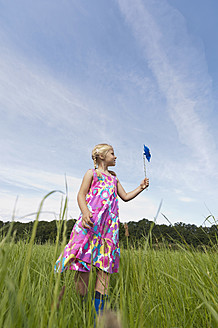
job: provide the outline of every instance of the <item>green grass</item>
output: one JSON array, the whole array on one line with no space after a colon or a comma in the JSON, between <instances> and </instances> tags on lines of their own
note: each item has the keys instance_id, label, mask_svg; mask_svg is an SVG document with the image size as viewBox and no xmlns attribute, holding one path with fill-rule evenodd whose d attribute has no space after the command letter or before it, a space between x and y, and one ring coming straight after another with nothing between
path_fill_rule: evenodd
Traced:
<instances>
[{"instance_id":1,"label":"green grass","mask_svg":"<svg viewBox=\"0 0 218 328\"><path fill-rule=\"evenodd\" d=\"M184 245L178 245L178 250L173 251L163 245L161 249L155 250L149 246L149 241L145 239L140 247L127 247L127 249L121 249L121 256L119 273L111 275L109 301L108 307L119 317L123 328L142 328L146 327L157 328L184 328L194 327L205 328L218 327L218 261L217 244L210 249L200 252ZM74 282L74 272L68 271L62 274L54 274L54 263L67 241L64 237L61 246L59 242L60 233L62 226L64 235L66 231L67 198L62 201L59 218L57 222L57 239L55 244L36 245L34 239L41 209L45 200L52 192L41 201L30 240L14 242L10 227L7 235L0 238L0 327L13 328L38 328L93 327L94 315L92 299L94 292L95 279L96 275L95 270L91 271L90 276L89 291L86 302L82 303L80 296L76 292Z\"/></svg>"},{"instance_id":2,"label":"green grass","mask_svg":"<svg viewBox=\"0 0 218 328\"><path fill-rule=\"evenodd\" d=\"M205 253L183 249L174 252L168 249L156 250L142 247L138 249L132 248L121 250L120 274L112 274L110 288L110 306L121 318L123 327L216 327L218 323L217 305L218 285L218 254L212 250ZM69 271L59 275L53 275L54 254L60 252L60 246L56 251L56 246L49 244L31 246L30 242L21 241L17 243L7 241L1 244L0 260L1 265L0 272L0 327L93 327L92 299L94 287L95 271L91 272L90 291L85 306L82 306L81 300L74 287L74 273ZM67 287L57 310L58 299L63 286Z\"/></svg>"}]
</instances>

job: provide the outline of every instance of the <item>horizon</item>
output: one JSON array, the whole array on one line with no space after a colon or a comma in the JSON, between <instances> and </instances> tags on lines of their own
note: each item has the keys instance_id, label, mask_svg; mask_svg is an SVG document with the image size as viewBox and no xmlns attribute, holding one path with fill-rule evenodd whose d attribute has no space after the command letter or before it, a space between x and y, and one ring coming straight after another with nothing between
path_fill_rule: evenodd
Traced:
<instances>
[{"instance_id":1,"label":"horizon","mask_svg":"<svg viewBox=\"0 0 218 328\"><path fill-rule=\"evenodd\" d=\"M197 227L198 228L209 228L217 225L218 224L214 221L215 222L210 222L207 226L207 220L200 225L199 225L192 223L186 223L181 221L172 223L166 221L165 223L161 222L159 223L155 222L151 219L147 218L143 218L136 221L135 220L131 220L127 222L119 222L124 225L126 224L133 223L134 223L138 224L139 222L144 221L144 220L150 222L148 223L153 223L156 225L165 225L170 227L174 227L177 225L182 224L186 226L191 225L193 225ZM3 224L14 223L19 223L26 224L33 223L37 220L28 219L28 217L26 217L27 221L19 221L19 218L18 220L4 221L0 220ZM59 221L59 219L54 219L47 221L49 220L42 219L44 220L39 220L38 223L41 222L46 222L50 223L54 221ZM66 221L70 221L71 220L75 221L78 219L76 218L67 218Z\"/></svg>"}]
</instances>

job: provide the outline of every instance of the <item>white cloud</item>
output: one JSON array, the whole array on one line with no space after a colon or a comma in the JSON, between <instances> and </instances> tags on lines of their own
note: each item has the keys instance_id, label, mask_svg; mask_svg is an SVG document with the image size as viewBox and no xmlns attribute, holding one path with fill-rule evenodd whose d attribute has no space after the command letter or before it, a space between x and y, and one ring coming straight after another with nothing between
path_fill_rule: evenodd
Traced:
<instances>
[{"instance_id":1,"label":"white cloud","mask_svg":"<svg viewBox=\"0 0 218 328\"><path fill-rule=\"evenodd\" d=\"M144 218L151 220L153 220L156 214L157 210L158 204L149 197L145 195L141 195L136 198L128 202L123 202L119 199L120 217L121 222L126 222L131 221L140 220Z\"/></svg>"},{"instance_id":2,"label":"white cloud","mask_svg":"<svg viewBox=\"0 0 218 328\"><path fill-rule=\"evenodd\" d=\"M206 64L203 55L191 43L182 18L181 14L169 6L166 1L147 1L137 0L133 2L130 0L119 0L120 7L128 23L131 27L135 36L142 48L151 69L158 83L160 90L166 98L169 114L176 127L180 141L188 147L199 163L204 165L208 174L214 172L215 165L214 163L216 151L215 142L209 130L207 123L203 120L199 114L203 109L207 111L207 106L210 107L209 95L210 91L210 79L207 73ZM176 38L179 38L176 43Z\"/></svg>"},{"instance_id":3,"label":"white cloud","mask_svg":"<svg viewBox=\"0 0 218 328\"><path fill-rule=\"evenodd\" d=\"M51 173L49 172L31 169L27 167L21 167L17 169L13 167L9 167L5 168L0 166L0 179L12 185L20 187L24 189L41 190L39 191L48 192L52 190L60 190L65 191L65 176L63 175ZM73 180L73 184L79 187L80 179L69 176L66 177L67 182Z\"/></svg>"},{"instance_id":4,"label":"white cloud","mask_svg":"<svg viewBox=\"0 0 218 328\"><path fill-rule=\"evenodd\" d=\"M2 119L0 125L5 124L6 120L16 120L20 118L28 119L28 124L45 124L49 127L58 129L63 134L67 133L72 138L78 139L77 136L80 135L79 142L81 145L88 132L94 139L98 135L104 136L103 131L98 131L98 127L101 122L105 122L107 116L102 108L96 108L88 97L84 97L84 93L74 85L68 86L63 82L60 82L49 73L45 66L41 64L37 66L19 53L13 54L13 49L6 44L0 47L1 52L0 59L0 68L1 72L0 79L0 98L1 114L4 119L4 124ZM86 125L86 135L80 133L87 121L91 124ZM98 117L98 121L95 120L96 114Z\"/></svg>"},{"instance_id":5,"label":"white cloud","mask_svg":"<svg viewBox=\"0 0 218 328\"><path fill-rule=\"evenodd\" d=\"M195 202L196 200L192 198L188 197L179 197L179 200L183 202L188 203Z\"/></svg>"},{"instance_id":6,"label":"white cloud","mask_svg":"<svg viewBox=\"0 0 218 328\"><path fill-rule=\"evenodd\" d=\"M41 215L41 218L48 220L55 217L58 217L60 210L62 197L64 200L66 190L65 185L65 176L44 171L31 170L25 167L19 169L9 168L5 169L0 167L0 180L9 186L10 192L6 189L1 189L0 195L1 199L1 209L0 216L3 221L11 219L17 196L18 200L16 205L15 218L18 219L23 216L27 216L32 213L37 212L39 205L45 195L54 190L58 191L46 199L42 210L47 213ZM79 215L79 210L76 199L81 180L71 176L67 176L66 178L68 190L69 206L68 216L75 218ZM29 217L34 219L34 216ZM59 193L60 190L63 193Z\"/></svg>"}]
</instances>

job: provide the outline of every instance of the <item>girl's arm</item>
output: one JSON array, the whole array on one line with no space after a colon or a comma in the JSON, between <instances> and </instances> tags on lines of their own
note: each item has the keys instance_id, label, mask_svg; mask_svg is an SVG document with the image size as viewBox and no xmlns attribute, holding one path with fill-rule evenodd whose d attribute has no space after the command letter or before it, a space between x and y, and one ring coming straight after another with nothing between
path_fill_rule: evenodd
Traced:
<instances>
[{"instance_id":1,"label":"girl's arm","mask_svg":"<svg viewBox=\"0 0 218 328\"><path fill-rule=\"evenodd\" d=\"M132 191L127 193L122 186L119 180L118 179L117 188L118 194L121 199L126 202L134 198L145 189L149 186L149 180L150 179L146 178L139 184L141 185Z\"/></svg>"},{"instance_id":2,"label":"girl's arm","mask_svg":"<svg viewBox=\"0 0 218 328\"><path fill-rule=\"evenodd\" d=\"M92 181L93 177L93 173L92 170L88 170L84 176L83 180L78 193L77 198L78 204L80 209L82 213L82 226L85 228L90 228L90 226L93 226L93 223L90 218L92 217L92 213L89 210L86 203L86 196L90 188Z\"/></svg>"}]
</instances>

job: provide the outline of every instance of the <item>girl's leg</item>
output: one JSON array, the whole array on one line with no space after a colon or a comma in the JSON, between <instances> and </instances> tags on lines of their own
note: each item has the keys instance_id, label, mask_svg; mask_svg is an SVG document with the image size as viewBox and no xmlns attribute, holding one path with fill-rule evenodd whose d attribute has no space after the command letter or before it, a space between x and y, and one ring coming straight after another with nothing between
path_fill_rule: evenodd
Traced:
<instances>
[{"instance_id":1,"label":"girl's leg","mask_svg":"<svg viewBox=\"0 0 218 328\"><path fill-rule=\"evenodd\" d=\"M78 271L75 275L75 284L77 292L82 296L84 296L86 295L88 290L89 276L90 272L83 272Z\"/></svg>"},{"instance_id":2,"label":"girl's leg","mask_svg":"<svg viewBox=\"0 0 218 328\"><path fill-rule=\"evenodd\" d=\"M97 276L95 288L95 291L97 291L101 294L103 295L107 295L108 294L109 282L110 278L110 274L107 273L102 270L98 270L97 272Z\"/></svg>"},{"instance_id":3,"label":"girl's leg","mask_svg":"<svg viewBox=\"0 0 218 328\"><path fill-rule=\"evenodd\" d=\"M101 270L98 270L97 272L97 276L95 290L95 309L97 314L98 314L103 311L105 304L106 301L108 297L107 296L109 287L109 283L110 275L107 273Z\"/></svg>"}]
</instances>

